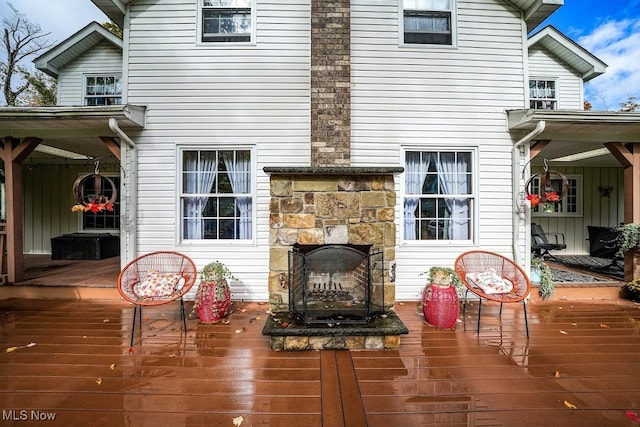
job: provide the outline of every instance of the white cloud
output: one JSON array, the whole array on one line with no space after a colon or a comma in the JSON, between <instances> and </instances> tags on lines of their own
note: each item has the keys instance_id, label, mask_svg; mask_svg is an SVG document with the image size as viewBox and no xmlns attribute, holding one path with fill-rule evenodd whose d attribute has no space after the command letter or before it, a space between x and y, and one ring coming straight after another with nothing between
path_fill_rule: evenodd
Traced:
<instances>
[{"instance_id":1,"label":"white cloud","mask_svg":"<svg viewBox=\"0 0 640 427\"><path fill-rule=\"evenodd\" d=\"M618 110L621 103L627 100L630 95L640 98L640 18L615 21L609 21L597 27L594 31L579 38L577 42L608 65L606 73L594 79L585 86L585 98L593 104L593 108L599 110Z\"/></svg>"}]
</instances>

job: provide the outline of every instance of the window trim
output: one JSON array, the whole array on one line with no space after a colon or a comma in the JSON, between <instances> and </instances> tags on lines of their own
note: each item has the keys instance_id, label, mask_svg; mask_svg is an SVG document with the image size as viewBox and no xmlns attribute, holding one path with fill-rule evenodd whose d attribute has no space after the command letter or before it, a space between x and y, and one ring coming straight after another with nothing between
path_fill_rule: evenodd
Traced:
<instances>
[{"instance_id":1,"label":"window trim","mask_svg":"<svg viewBox=\"0 0 640 427\"><path fill-rule=\"evenodd\" d=\"M115 204L119 205L119 212L117 216L117 220L118 228L84 228L84 215L97 215L92 213L82 212L78 217L78 231L81 233L101 233L120 234L122 218L123 214L121 209L122 185L122 176L116 172L102 172L99 174L110 179L117 178L119 185L117 189L118 192ZM78 174L79 177L84 174Z\"/></svg>"},{"instance_id":2,"label":"window trim","mask_svg":"<svg viewBox=\"0 0 640 427\"><path fill-rule=\"evenodd\" d=\"M234 246L238 245L245 246L255 246L257 243L257 183L258 176L257 171L257 150L255 144L235 144L215 143L206 145L180 144L176 144L176 206L175 217L177 222L176 227L176 241L178 245L185 245L201 246L214 244ZM187 239L183 237L184 223L182 213L183 184L182 177L182 156L184 151L195 151L249 151L251 156L250 169L252 174L250 194L252 201L251 224L251 239Z\"/></svg>"},{"instance_id":3,"label":"window trim","mask_svg":"<svg viewBox=\"0 0 640 427\"><path fill-rule=\"evenodd\" d=\"M539 110L556 110L560 109L559 90L559 83L558 78L544 77L534 76L530 76L528 80L528 88L529 88L527 92L528 104L529 109L537 109L531 107L531 101L555 101L555 107L551 109L544 109L536 108ZM532 98L530 86L532 81L554 82L555 90L555 98Z\"/></svg>"},{"instance_id":4,"label":"window trim","mask_svg":"<svg viewBox=\"0 0 640 427\"><path fill-rule=\"evenodd\" d=\"M406 43L405 41L404 22L405 0L400 0L398 6L399 10L398 11L398 40L400 46L409 48L414 47L423 49L427 48L444 49L458 48L458 33L457 29L458 15L457 11L458 9L457 4L458 0L450 0L451 2L450 17L451 44L421 43ZM426 12L441 13L446 11L430 10L423 10Z\"/></svg>"},{"instance_id":5,"label":"window trim","mask_svg":"<svg viewBox=\"0 0 640 427\"><path fill-rule=\"evenodd\" d=\"M113 95L115 96L106 95L101 97L108 98L120 98L120 102L115 104L97 104L92 106L122 105L123 101L123 77L121 72L114 72L110 73L83 73L82 90L82 106L91 106L87 103L87 99L92 98L96 98L99 96L89 96L87 93L87 82L88 78L93 77L115 77L119 78L121 90L119 96Z\"/></svg>"},{"instance_id":6,"label":"window trim","mask_svg":"<svg viewBox=\"0 0 640 427\"><path fill-rule=\"evenodd\" d=\"M579 174L564 174L569 181L575 180L576 184L575 190L576 192L576 212L543 212L540 205L531 208L531 217L583 217L584 204L583 185L583 175ZM566 197L556 203L560 203L563 207L566 207L567 199ZM533 183L534 187L539 185L539 178L535 178Z\"/></svg>"},{"instance_id":7,"label":"window trim","mask_svg":"<svg viewBox=\"0 0 640 427\"><path fill-rule=\"evenodd\" d=\"M249 41L212 41L214 40L207 41L203 40L203 9L205 9L204 0L198 0L196 3L196 14L197 18L196 29L196 45L202 47L213 48L211 47L220 48L236 47L239 45L245 45L247 46L256 44L256 0L251 0L250 12L251 14L251 24L250 37Z\"/></svg>"},{"instance_id":8,"label":"window trim","mask_svg":"<svg viewBox=\"0 0 640 427\"><path fill-rule=\"evenodd\" d=\"M400 159L405 170L400 176L399 216L400 214L399 241L400 245L434 246L432 245L445 246L472 247L476 246L479 239L479 223L480 219L479 212L479 146L462 145L452 148L439 145L435 146L415 145L403 145L401 149ZM471 156L471 183L472 189L468 199L472 201L472 206L470 210L471 223L470 238L463 240L423 240L417 239L413 240L405 238L404 205L405 198L407 197L406 182L406 153L415 151L424 152L436 152L440 153L447 152L468 152Z\"/></svg>"}]
</instances>

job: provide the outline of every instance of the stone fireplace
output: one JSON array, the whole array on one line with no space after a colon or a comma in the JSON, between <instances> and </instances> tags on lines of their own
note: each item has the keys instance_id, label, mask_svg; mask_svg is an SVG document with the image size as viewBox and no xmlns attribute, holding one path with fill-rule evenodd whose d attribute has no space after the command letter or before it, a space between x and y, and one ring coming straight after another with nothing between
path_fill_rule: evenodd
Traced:
<instances>
[{"instance_id":1,"label":"stone fireplace","mask_svg":"<svg viewBox=\"0 0 640 427\"><path fill-rule=\"evenodd\" d=\"M359 168L348 167L332 168L318 167L285 168L269 167L264 169L270 176L270 254L269 299L271 311L275 314L265 326L264 333L271 336L271 347L275 349L336 348L395 348L399 343L399 336L407 330L392 311L395 300L395 252L396 236L395 213L396 198L394 176L403 171L401 167ZM311 312L303 313L299 308L311 302ZM334 252L330 260L323 258L328 251ZM309 255L311 260L302 261L304 255ZM306 281L306 287L302 288L301 281Z\"/></svg>"},{"instance_id":2,"label":"stone fireplace","mask_svg":"<svg viewBox=\"0 0 640 427\"><path fill-rule=\"evenodd\" d=\"M262 333L269 336L272 350L293 350L333 348L398 348L400 335L409 331L392 310L395 303L395 255L396 235L395 214L396 198L394 176L404 170L400 167L351 167L351 29L350 0L311 0L310 123L310 167L265 167L264 171L270 176L270 251L269 298L271 313ZM334 252L330 261L322 258L330 252Z\"/></svg>"}]
</instances>

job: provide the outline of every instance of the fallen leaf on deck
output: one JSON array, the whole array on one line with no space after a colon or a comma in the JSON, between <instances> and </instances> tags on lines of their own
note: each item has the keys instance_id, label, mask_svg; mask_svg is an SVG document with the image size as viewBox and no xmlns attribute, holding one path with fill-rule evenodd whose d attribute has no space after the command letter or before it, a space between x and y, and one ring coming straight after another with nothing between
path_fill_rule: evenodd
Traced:
<instances>
[{"instance_id":1,"label":"fallen leaf on deck","mask_svg":"<svg viewBox=\"0 0 640 427\"><path fill-rule=\"evenodd\" d=\"M255 320L256 319L257 320L261 320L261 316L256 316Z\"/></svg>"},{"instance_id":2,"label":"fallen leaf on deck","mask_svg":"<svg viewBox=\"0 0 640 427\"><path fill-rule=\"evenodd\" d=\"M169 357L169 358L173 358L178 357L174 354L170 354Z\"/></svg>"},{"instance_id":3,"label":"fallen leaf on deck","mask_svg":"<svg viewBox=\"0 0 640 427\"><path fill-rule=\"evenodd\" d=\"M248 311L244 308L239 310L244 313L244 312Z\"/></svg>"},{"instance_id":4,"label":"fallen leaf on deck","mask_svg":"<svg viewBox=\"0 0 640 427\"><path fill-rule=\"evenodd\" d=\"M564 334L568 334L569 333L563 330L560 330L560 333Z\"/></svg>"},{"instance_id":5,"label":"fallen leaf on deck","mask_svg":"<svg viewBox=\"0 0 640 427\"><path fill-rule=\"evenodd\" d=\"M110 365L110 369L113 370L115 369L116 365L115 363L114 363Z\"/></svg>"},{"instance_id":6,"label":"fallen leaf on deck","mask_svg":"<svg viewBox=\"0 0 640 427\"><path fill-rule=\"evenodd\" d=\"M577 406L576 406L571 403L567 401L564 401L564 405L569 408L572 409L578 409Z\"/></svg>"},{"instance_id":7,"label":"fallen leaf on deck","mask_svg":"<svg viewBox=\"0 0 640 427\"><path fill-rule=\"evenodd\" d=\"M108 323L109 321L109 319L105 319L104 318L103 323Z\"/></svg>"},{"instance_id":8,"label":"fallen leaf on deck","mask_svg":"<svg viewBox=\"0 0 640 427\"><path fill-rule=\"evenodd\" d=\"M242 333L243 331L243 329L236 329L234 332L237 334Z\"/></svg>"},{"instance_id":9,"label":"fallen leaf on deck","mask_svg":"<svg viewBox=\"0 0 640 427\"><path fill-rule=\"evenodd\" d=\"M131 354L135 352L135 349L132 347L130 347L128 351L130 355Z\"/></svg>"},{"instance_id":10,"label":"fallen leaf on deck","mask_svg":"<svg viewBox=\"0 0 640 427\"><path fill-rule=\"evenodd\" d=\"M221 321L222 324L226 324L225 325L230 323L230 321L226 319L225 319Z\"/></svg>"},{"instance_id":11,"label":"fallen leaf on deck","mask_svg":"<svg viewBox=\"0 0 640 427\"><path fill-rule=\"evenodd\" d=\"M406 304L403 302L399 302L398 305L403 306Z\"/></svg>"},{"instance_id":12,"label":"fallen leaf on deck","mask_svg":"<svg viewBox=\"0 0 640 427\"><path fill-rule=\"evenodd\" d=\"M577 326L577 323L571 323L572 326Z\"/></svg>"},{"instance_id":13,"label":"fallen leaf on deck","mask_svg":"<svg viewBox=\"0 0 640 427\"><path fill-rule=\"evenodd\" d=\"M609 326L605 324L601 323L600 326L602 328L609 328Z\"/></svg>"},{"instance_id":14,"label":"fallen leaf on deck","mask_svg":"<svg viewBox=\"0 0 640 427\"><path fill-rule=\"evenodd\" d=\"M559 371L556 371L554 375L554 377L559 378L560 376L560 375Z\"/></svg>"},{"instance_id":15,"label":"fallen leaf on deck","mask_svg":"<svg viewBox=\"0 0 640 427\"><path fill-rule=\"evenodd\" d=\"M97 383L95 384L101 385L102 383L102 378L97 378L95 382Z\"/></svg>"},{"instance_id":16,"label":"fallen leaf on deck","mask_svg":"<svg viewBox=\"0 0 640 427\"><path fill-rule=\"evenodd\" d=\"M25 345L19 346L10 347L5 350L7 353L12 352L18 349L34 347L36 344L35 342L31 342L31 343Z\"/></svg>"},{"instance_id":17,"label":"fallen leaf on deck","mask_svg":"<svg viewBox=\"0 0 640 427\"><path fill-rule=\"evenodd\" d=\"M238 427L242 424L243 420L243 417L241 416L237 417L232 419L234 426Z\"/></svg>"},{"instance_id":18,"label":"fallen leaf on deck","mask_svg":"<svg viewBox=\"0 0 640 427\"><path fill-rule=\"evenodd\" d=\"M638 422L640 422L640 415L639 417L637 413L631 411L627 411L626 414L627 417L632 420Z\"/></svg>"}]
</instances>

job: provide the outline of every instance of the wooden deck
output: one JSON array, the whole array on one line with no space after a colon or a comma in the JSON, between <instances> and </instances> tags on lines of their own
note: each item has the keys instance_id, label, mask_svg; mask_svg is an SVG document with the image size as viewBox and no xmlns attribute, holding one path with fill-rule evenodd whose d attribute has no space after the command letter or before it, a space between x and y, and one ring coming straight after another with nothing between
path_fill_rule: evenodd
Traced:
<instances>
[{"instance_id":1,"label":"wooden deck","mask_svg":"<svg viewBox=\"0 0 640 427\"><path fill-rule=\"evenodd\" d=\"M171 426L234 426L276 426L352 426L637 426L628 413L640 413L640 306L624 301L591 303L562 301L529 303L530 339L526 340L521 304L505 305L501 321L497 320L498 305L484 303L480 335L475 332L477 305L467 306L466 332L462 320L454 330L438 330L425 323L415 301L397 305L398 313L409 329L398 351L328 351L276 352L268 350L268 338L261 335L268 305L264 303L235 303L227 324L206 325L190 319L186 336L181 329L177 303L143 311L143 334L137 335L133 353L129 348L132 307L118 301L11 299L0 300L0 403L4 425ZM55 419L44 422L37 417Z\"/></svg>"}]
</instances>

